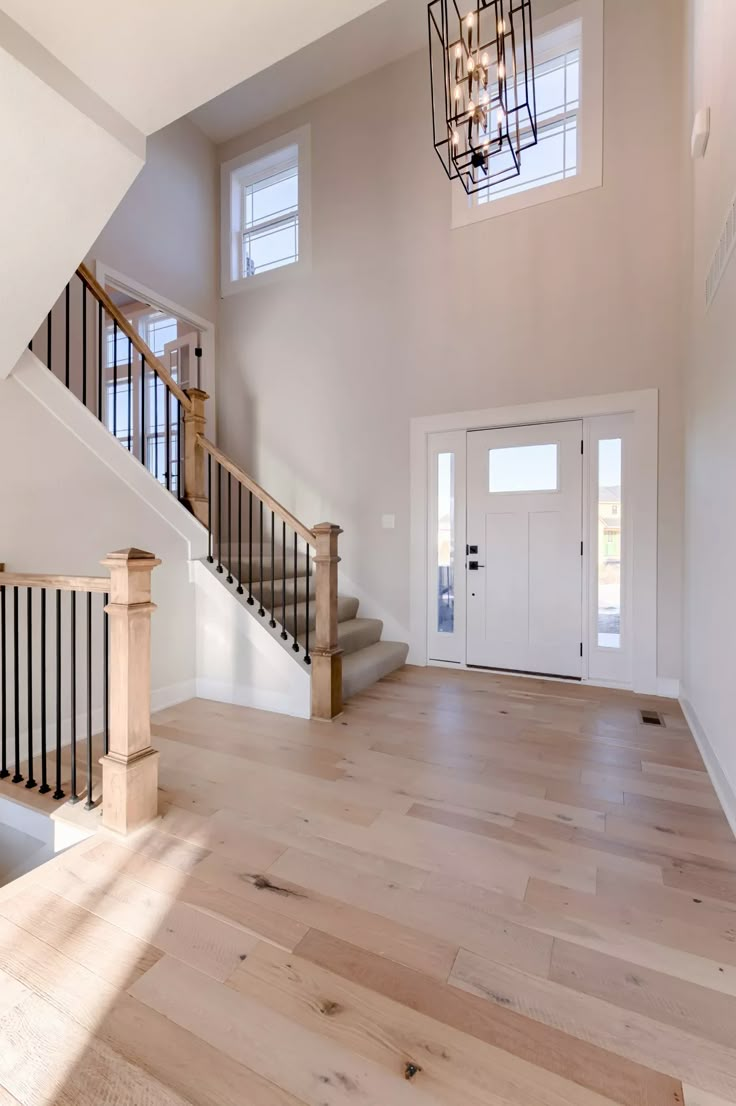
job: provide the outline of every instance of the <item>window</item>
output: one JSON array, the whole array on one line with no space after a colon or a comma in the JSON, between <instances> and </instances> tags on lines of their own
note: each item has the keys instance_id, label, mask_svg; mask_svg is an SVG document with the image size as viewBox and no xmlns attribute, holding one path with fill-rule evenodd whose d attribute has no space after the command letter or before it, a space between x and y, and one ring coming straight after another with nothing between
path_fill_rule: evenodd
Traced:
<instances>
[{"instance_id":1,"label":"window","mask_svg":"<svg viewBox=\"0 0 736 1106\"><path fill-rule=\"evenodd\" d=\"M538 142L522 153L521 175L469 198L461 188L453 188L453 226L461 226L600 185L602 181L602 105L603 33L602 0L578 0L547 18L535 20L535 87L537 107Z\"/></svg>"},{"instance_id":2,"label":"window","mask_svg":"<svg viewBox=\"0 0 736 1106\"><path fill-rule=\"evenodd\" d=\"M261 283L266 274L302 267L309 258L309 129L303 129L251 152L222 166L223 214L222 239L222 289L224 294Z\"/></svg>"},{"instance_id":3,"label":"window","mask_svg":"<svg viewBox=\"0 0 736 1106\"><path fill-rule=\"evenodd\" d=\"M597 589L598 604L597 633L599 648L619 649L621 645L621 602L622 598L621 557L622 438L603 438L598 441L598 546Z\"/></svg>"},{"instance_id":4,"label":"window","mask_svg":"<svg viewBox=\"0 0 736 1106\"><path fill-rule=\"evenodd\" d=\"M514 493L540 491L558 491L558 447L556 443L498 448L489 450L489 492L494 493Z\"/></svg>"},{"instance_id":5,"label":"window","mask_svg":"<svg viewBox=\"0 0 736 1106\"><path fill-rule=\"evenodd\" d=\"M437 598L438 602L437 619L437 632L442 633L454 633L454 532L455 528L454 509L454 453L444 452L437 455Z\"/></svg>"}]
</instances>

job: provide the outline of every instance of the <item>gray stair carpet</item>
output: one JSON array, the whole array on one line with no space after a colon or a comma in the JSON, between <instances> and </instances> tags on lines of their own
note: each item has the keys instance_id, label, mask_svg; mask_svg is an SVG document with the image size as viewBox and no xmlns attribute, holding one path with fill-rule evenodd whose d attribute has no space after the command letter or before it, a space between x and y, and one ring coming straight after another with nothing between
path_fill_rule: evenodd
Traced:
<instances>
[{"instance_id":1,"label":"gray stair carpet","mask_svg":"<svg viewBox=\"0 0 736 1106\"><path fill-rule=\"evenodd\" d=\"M309 621L310 632L314 631L316 617L314 572L305 555L299 555L296 560L289 551L284 558L280 548L275 547L272 564L270 541L265 541L262 554L259 546L255 546L252 552L246 547L226 546L214 550L215 562L210 566L226 586L235 590L239 581L243 588L242 601L246 602L250 594L254 600L251 610L259 608L261 604L292 636L296 625L297 636L302 637ZM343 698L348 699L404 665L408 654L406 643L382 641L383 623L377 619L358 617L359 601L356 597L338 594L338 642L343 651ZM222 565L223 571L217 572L218 563ZM227 583L230 576L234 583Z\"/></svg>"}]
</instances>

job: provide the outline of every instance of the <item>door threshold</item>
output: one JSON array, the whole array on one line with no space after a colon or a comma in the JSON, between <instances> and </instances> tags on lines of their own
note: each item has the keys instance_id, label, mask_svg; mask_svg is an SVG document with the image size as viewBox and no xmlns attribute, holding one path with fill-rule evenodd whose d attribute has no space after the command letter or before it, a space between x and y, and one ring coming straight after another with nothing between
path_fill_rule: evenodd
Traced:
<instances>
[{"instance_id":1,"label":"door threshold","mask_svg":"<svg viewBox=\"0 0 736 1106\"><path fill-rule=\"evenodd\" d=\"M501 674L546 679L552 679L572 683L583 683L583 678L552 673L503 668L478 665L469 663L465 666L470 670L475 670L489 672L495 672Z\"/></svg>"}]
</instances>

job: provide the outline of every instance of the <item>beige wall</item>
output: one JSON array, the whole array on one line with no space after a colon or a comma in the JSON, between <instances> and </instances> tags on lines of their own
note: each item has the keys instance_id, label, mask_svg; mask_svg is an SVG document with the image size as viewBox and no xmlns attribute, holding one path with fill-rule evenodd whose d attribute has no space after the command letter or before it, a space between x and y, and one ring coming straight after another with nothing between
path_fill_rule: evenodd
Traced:
<instances>
[{"instance_id":1,"label":"beige wall","mask_svg":"<svg viewBox=\"0 0 736 1106\"><path fill-rule=\"evenodd\" d=\"M692 354L686 375L686 469L684 694L730 785L732 799L736 789L736 744L732 695L736 614L736 588L734 584L734 553L736 546L736 260L733 256L711 309L705 312L704 280L736 187L736 88L732 75L736 36L736 7L731 0L691 0L694 108L711 106L712 132L706 158L693 165L693 331Z\"/></svg>"},{"instance_id":2,"label":"beige wall","mask_svg":"<svg viewBox=\"0 0 736 1106\"><path fill-rule=\"evenodd\" d=\"M220 442L309 524L327 518L344 526L345 571L380 606L409 627L409 421L412 416L649 387L660 388L661 416L659 536L659 675L679 677L680 653L682 462L680 381L683 351L680 216L683 21L680 0L608 0L606 6L605 187L461 230L450 230L450 189L432 149L425 52L370 75L219 149L222 161L308 121L312 125L313 268L310 274L248 289L223 301L220 312L219 387ZM381 529L381 514L396 513L396 530Z\"/></svg>"},{"instance_id":3,"label":"beige wall","mask_svg":"<svg viewBox=\"0 0 736 1106\"><path fill-rule=\"evenodd\" d=\"M216 157L213 145L191 121L182 119L148 138L146 164L89 253L90 259L99 260L208 320L215 321L217 313L217 276L219 233L217 222L218 189Z\"/></svg>"}]
</instances>

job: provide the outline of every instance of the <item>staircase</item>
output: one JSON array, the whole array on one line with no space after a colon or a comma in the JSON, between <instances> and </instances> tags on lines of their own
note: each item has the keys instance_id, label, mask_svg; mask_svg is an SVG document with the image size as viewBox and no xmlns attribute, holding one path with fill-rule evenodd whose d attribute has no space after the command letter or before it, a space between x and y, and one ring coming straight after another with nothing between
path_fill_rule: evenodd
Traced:
<instances>
[{"instance_id":1,"label":"staircase","mask_svg":"<svg viewBox=\"0 0 736 1106\"><path fill-rule=\"evenodd\" d=\"M207 394L195 387L188 388L158 359L87 268L82 264L28 346L52 373L109 429L126 449L207 529L209 554L204 566L259 626L258 632L269 633L311 677L311 715L329 720L341 712L344 701L406 663L407 644L382 640L383 624L379 619L359 617L359 600L338 590L338 526L326 522L309 529L205 436Z\"/></svg>"}]
</instances>

